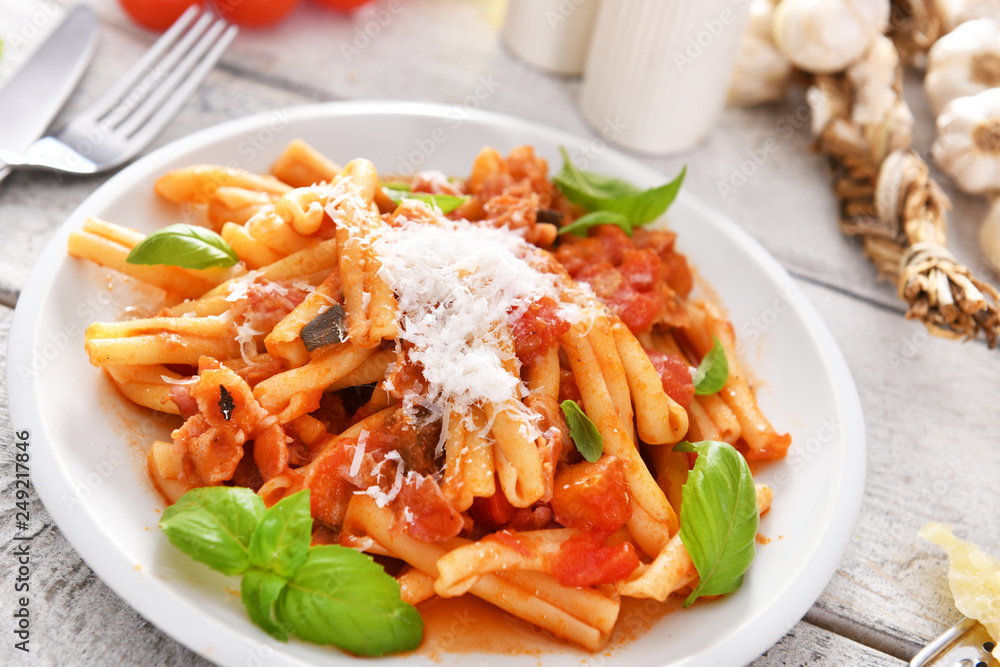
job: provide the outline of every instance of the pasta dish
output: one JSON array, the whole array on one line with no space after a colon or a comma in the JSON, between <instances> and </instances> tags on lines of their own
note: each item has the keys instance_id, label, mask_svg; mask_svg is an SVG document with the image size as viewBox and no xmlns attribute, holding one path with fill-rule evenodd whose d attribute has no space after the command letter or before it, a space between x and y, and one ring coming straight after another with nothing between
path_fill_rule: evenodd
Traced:
<instances>
[{"instance_id":1,"label":"pasta dish","mask_svg":"<svg viewBox=\"0 0 1000 667\"><path fill-rule=\"evenodd\" d=\"M163 290L164 305L155 316L90 325L85 350L125 397L141 407L178 416L171 442L152 442L148 454L149 478L170 505L206 486L251 490L269 509L308 490L309 542L369 553L392 577L402 603L416 605L431 598L473 595L591 652L606 645L618 617L622 598L712 597L736 589L753 554L758 517L771 507L772 489L752 482L746 461L781 459L791 442L763 416L738 358L733 327L715 304L691 298L694 277L670 230L647 228L633 204L653 195L567 165L557 179L531 147L516 148L507 156L483 147L464 179L429 171L407 176L380 174L362 157L340 166L300 140L289 145L266 176L209 164L166 172L154 185L159 196L177 205L179 224L149 236L93 217L69 239L69 252ZM296 629L276 587L258 621L244 581L244 601L256 623ZM301 638L362 649L302 631Z\"/></svg>"}]
</instances>

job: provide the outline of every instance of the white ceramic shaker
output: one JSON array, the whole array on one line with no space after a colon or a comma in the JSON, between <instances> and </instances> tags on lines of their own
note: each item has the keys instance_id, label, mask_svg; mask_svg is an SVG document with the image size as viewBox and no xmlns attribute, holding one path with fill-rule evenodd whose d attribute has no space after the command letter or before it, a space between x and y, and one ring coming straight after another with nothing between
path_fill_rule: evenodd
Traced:
<instances>
[{"instance_id":1,"label":"white ceramic shaker","mask_svg":"<svg viewBox=\"0 0 1000 667\"><path fill-rule=\"evenodd\" d=\"M509 0L503 31L504 40L511 51L526 62L548 72L566 75L578 75L582 72L600 0ZM609 0L612 4L617 0Z\"/></svg>"},{"instance_id":2,"label":"white ceramic shaker","mask_svg":"<svg viewBox=\"0 0 1000 667\"><path fill-rule=\"evenodd\" d=\"M599 9L586 63L580 102L584 114L590 124L608 139L635 151L651 154L675 153L694 146L706 136L725 102L735 58L747 18L749 0L604 0Z\"/></svg>"}]
</instances>

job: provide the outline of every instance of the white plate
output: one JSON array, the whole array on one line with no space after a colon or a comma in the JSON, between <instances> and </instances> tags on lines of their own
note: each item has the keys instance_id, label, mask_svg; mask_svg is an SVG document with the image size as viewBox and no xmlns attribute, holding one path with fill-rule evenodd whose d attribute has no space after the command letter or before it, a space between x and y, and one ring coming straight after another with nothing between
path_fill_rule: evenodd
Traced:
<instances>
[{"instance_id":1,"label":"white plate","mask_svg":"<svg viewBox=\"0 0 1000 667\"><path fill-rule=\"evenodd\" d=\"M662 183L665 177L612 150L597 151L584 139L508 117L438 106L394 103L334 103L273 112L209 128L154 152L113 177L72 214L43 252L19 300L10 339L8 378L13 425L31 431L32 477L39 495L65 535L96 573L143 616L202 656L223 665L246 665L262 659L273 665L357 664L336 650L302 643L277 644L250 623L238 599L224 588L238 589L238 579L221 577L173 550L156 526L163 505L146 480L143 451L162 424L127 407L89 363L83 349L83 329L93 320L115 320L134 296L127 286L108 291L108 271L66 256L67 235L92 215L148 232L177 220L177 210L154 197L151 183L169 168L199 163L221 163L264 172L290 139L300 137L342 163L358 156L370 158L381 171L405 171L409 165L465 175L480 147L489 144L503 152L529 142L558 169L560 144L592 156L587 169L614 174L646 186ZM742 588L724 599L665 616L637 640L594 658L571 648L543 657L545 665L743 665L757 657L796 624L825 587L848 543L861 502L865 468L863 421L856 391L844 359L820 317L779 264L736 225L682 192L669 213L670 224L679 234L679 246L720 297L744 345L743 358L759 385L758 398L776 428L792 432L793 444L787 460L764 467L757 478L775 487L774 505L759 529L773 541L760 547ZM393 665L467 664L472 656L459 654L433 660L418 655L386 660ZM489 665L520 665L525 658L490 656Z\"/></svg>"}]
</instances>

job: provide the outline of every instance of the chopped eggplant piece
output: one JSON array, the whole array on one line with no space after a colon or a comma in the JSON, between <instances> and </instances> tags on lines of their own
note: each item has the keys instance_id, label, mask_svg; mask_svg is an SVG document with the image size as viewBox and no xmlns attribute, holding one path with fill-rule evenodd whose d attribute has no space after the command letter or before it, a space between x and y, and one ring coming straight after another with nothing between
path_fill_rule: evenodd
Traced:
<instances>
[{"instance_id":1,"label":"chopped eggplant piece","mask_svg":"<svg viewBox=\"0 0 1000 667\"><path fill-rule=\"evenodd\" d=\"M542 223L547 223L560 226L563 220L564 216L563 214L552 209L544 208L538 208L536 215L537 222Z\"/></svg>"},{"instance_id":2,"label":"chopped eggplant piece","mask_svg":"<svg viewBox=\"0 0 1000 667\"><path fill-rule=\"evenodd\" d=\"M235 408L235 404L232 396L228 390L222 385L220 385L220 398L218 405L226 421L230 421Z\"/></svg>"},{"instance_id":3,"label":"chopped eggplant piece","mask_svg":"<svg viewBox=\"0 0 1000 667\"><path fill-rule=\"evenodd\" d=\"M342 343L348 339L345 320L346 314L343 308L339 305L335 304L327 310L319 314L303 327L300 333L301 338L306 348L310 352L327 345Z\"/></svg>"}]
</instances>

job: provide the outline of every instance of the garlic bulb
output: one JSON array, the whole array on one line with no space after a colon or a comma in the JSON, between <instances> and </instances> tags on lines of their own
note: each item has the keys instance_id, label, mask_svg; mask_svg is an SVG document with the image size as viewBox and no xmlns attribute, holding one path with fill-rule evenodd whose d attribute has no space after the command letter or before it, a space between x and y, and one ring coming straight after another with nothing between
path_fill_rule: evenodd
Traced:
<instances>
[{"instance_id":1,"label":"garlic bulb","mask_svg":"<svg viewBox=\"0 0 1000 667\"><path fill-rule=\"evenodd\" d=\"M772 22L774 7L772 0L750 0L748 25L740 44L729 92L729 103L748 106L777 100L784 97L793 67L788 59L776 48L772 36Z\"/></svg>"},{"instance_id":2,"label":"garlic bulb","mask_svg":"<svg viewBox=\"0 0 1000 667\"><path fill-rule=\"evenodd\" d=\"M959 188L968 193L982 193L1000 190L1000 88L992 88L971 96L957 98L947 105L937 120L938 136L932 149L934 158L939 167L951 176Z\"/></svg>"},{"instance_id":3,"label":"garlic bulb","mask_svg":"<svg viewBox=\"0 0 1000 667\"><path fill-rule=\"evenodd\" d=\"M993 266L994 270L1000 273L1000 197L992 202L987 215L980 228L979 237L981 251L989 263Z\"/></svg>"},{"instance_id":4,"label":"garlic bulb","mask_svg":"<svg viewBox=\"0 0 1000 667\"><path fill-rule=\"evenodd\" d=\"M950 102L956 98L975 94L989 88L1000 86L1000 22L990 18L982 18L965 22L938 40L929 51L924 87L936 116Z\"/></svg>"},{"instance_id":5,"label":"garlic bulb","mask_svg":"<svg viewBox=\"0 0 1000 667\"><path fill-rule=\"evenodd\" d=\"M872 154L877 163L889 152L907 147L911 144L914 121L911 111L901 96L900 77L902 72L898 54L891 41L883 35L877 35L866 54L847 69L846 75L855 93L854 105L851 111L851 121L862 129Z\"/></svg>"},{"instance_id":6,"label":"garlic bulb","mask_svg":"<svg viewBox=\"0 0 1000 667\"><path fill-rule=\"evenodd\" d=\"M951 16L953 22L951 25L952 29L967 21L987 17L1000 20L1000 0L952 0L953 13Z\"/></svg>"},{"instance_id":7,"label":"garlic bulb","mask_svg":"<svg viewBox=\"0 0 1000 667\"><path fill-rule=\"evenodd\" d=\"M864 53L875 37L882 34L888 25L890 0L783 0L775 10L772 27L775 44L796 66L813 73L832 73L842 70Z\"/></svg>"}]
</instances>

